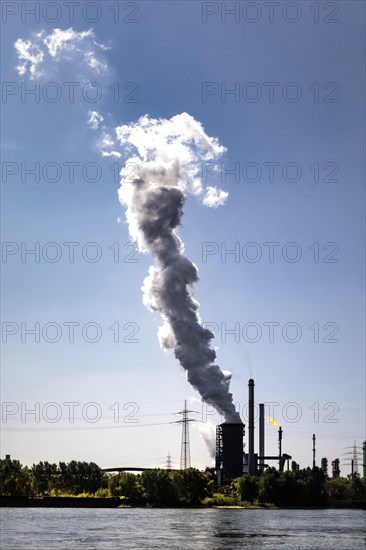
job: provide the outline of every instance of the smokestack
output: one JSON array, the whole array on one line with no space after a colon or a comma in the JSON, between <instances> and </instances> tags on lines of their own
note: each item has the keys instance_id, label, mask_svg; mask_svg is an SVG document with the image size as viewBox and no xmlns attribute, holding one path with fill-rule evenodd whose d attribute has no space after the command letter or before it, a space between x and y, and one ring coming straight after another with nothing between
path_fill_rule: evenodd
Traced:
<instances>
[{"instance_id":1,"label":"smokestack","mask_svg":"<svg viewBox=\"0 0 366 550\"><path fill-rule=\"evenodd\" d=\"M255 475L256 472L254 454L254 379L249 379L248 385L249 389L248 402L248 408L249 410L248 417L249 422L248 423L249 440L248 451L248 470L251 475Z\"/></svg>"},{"instance_id":2,"label":"smokestack","mask_svg":"<svg viewBox=\"0 0 366 550\"><path fill-rule=\"evenodd\" d=\"M282 435L283 431L281 426L280 425L278 432L278 437L279 455L279 471L282 471Z\"/></svg>"},{"instance_id":3,"label":"smokestack","mask_svg":"<svg viewBox=\"0 0 366 550\"><path fill-rule=\"evenodd\" d=\"M259 466L261 471L263 471L264 467L265 444L265 435L264 408L264 404L262 403L260 404L259 405L259 456L261 457L259 460Z\"/></svg>"},{"instance_id":4,"label":"smokestack","mask_svg":"<svg viewBox=\"0 0 366 550\"><path fill-rule=\"evenodd\" d=\"M216 427L216 471L218 480L218 484L227 483L238 477L243 475L243 447L244 425L237 423L224 423Z\"/></svg>"}]
</instances>

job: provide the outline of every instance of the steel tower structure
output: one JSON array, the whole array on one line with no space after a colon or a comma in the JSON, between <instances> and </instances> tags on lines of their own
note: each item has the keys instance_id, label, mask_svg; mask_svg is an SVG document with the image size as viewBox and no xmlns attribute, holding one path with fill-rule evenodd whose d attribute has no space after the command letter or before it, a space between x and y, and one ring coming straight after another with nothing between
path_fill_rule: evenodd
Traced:
<instances>
[{"instance_id":1,"label":"steel tower structure","mask_svg":"<svg viewBox=\"0 0 366 550\"><path fill-rule=\"evenodd\" d=\"M182 419L177 421L177 423L182 423L181 453L180 464L180 469L184 470L191 467L190 448L189 427L189 423L195 421L195 419L189 419L189 412L196 412L198 411L187 410L187 402L185 399L184 404L184 409L176 414L182 414Z\"/></svg>"}]
</instances>

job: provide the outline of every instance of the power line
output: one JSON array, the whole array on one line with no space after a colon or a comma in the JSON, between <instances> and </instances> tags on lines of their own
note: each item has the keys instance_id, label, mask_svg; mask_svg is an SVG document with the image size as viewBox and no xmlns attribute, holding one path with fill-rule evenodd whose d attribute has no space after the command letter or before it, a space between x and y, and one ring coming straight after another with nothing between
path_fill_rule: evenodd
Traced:
<instances>
[{"instance_id":1,"label":"power line","mask_svg":"<svg viewBox=\"0 0 366 550\"><path fill-rule=\"evenodd\" d=\"M27 427L21 428L2 428L2 432L31 432L62 431L78 431L101 430L117 429L138 428L168 425L175 422L163 422L161 423L149 423L145 424L137 423L126 424L115 426L103 426L65 427L45 427L31 428Z\"/></svg>"}]
</instances>

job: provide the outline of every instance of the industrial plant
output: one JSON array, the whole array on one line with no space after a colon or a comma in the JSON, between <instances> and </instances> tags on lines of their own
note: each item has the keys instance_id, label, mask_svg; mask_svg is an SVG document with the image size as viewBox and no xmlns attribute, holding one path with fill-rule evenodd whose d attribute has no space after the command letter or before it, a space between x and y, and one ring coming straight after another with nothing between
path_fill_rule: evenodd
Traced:
<instances>
[{"instance_id":1,"label":"industrial plant","mask_svg":"<svg viewBox=\"0 0 366 550\"><path fill-rule=\"evenodd\" d=\"M217 481L218 484L224 484L229 482L245 473L256 475L262 473L267 466L268 461L277 461L279 470L283 471L286 461L289 469L289 462L292 458L289 454L282 453L282 428L279 426L278 437L278 456L266 456L265 451L265 428L264 403L259 404L259 429L258 452L255 452L254 400L254 380L250 379L248 383L248 452L245 452L244 447L245 425L242 423L232 423L226 422L217 426L216 431L216 455L215 466ZM296 469L296 463L292 463L292 467Z\"/></svg>"}]
</instances>

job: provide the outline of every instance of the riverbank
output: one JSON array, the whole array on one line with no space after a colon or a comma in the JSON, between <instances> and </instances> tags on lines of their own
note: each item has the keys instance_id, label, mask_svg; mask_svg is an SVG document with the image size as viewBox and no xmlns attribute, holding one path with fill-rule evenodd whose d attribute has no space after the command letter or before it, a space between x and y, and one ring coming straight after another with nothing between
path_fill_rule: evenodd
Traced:
<instances>
[{"instance_id":1,"label":"riverbank","mask_svg":"<svg viewBox=\"0 0 366 550\"><path fill-rule=\"evenodd\" d=\"M234 509L243 509L252 510L261 509L265 510L272 509L302 509L306 510L319 509L366 509L366 502L334 501L328 506L320 508L318 507L278 507L271 504L261 506L247 503L243 505L212 505L178 506L167 507L161 506L136 506L128 504L127 499L118 497L59 497L55 496L37 497L26 497L2 496L0 499L0 508L8 507L25 508L119 508L197 508Z\"/></svg>"},{"instance_id":2,"label":"riverbank","mask_svg":"<svg viewBox=\"0 0 366 550\"><path fill-rule=\"evenodd\" d=\"M50 497L27 497L3 496L0 499L0 507L14 507L37 508L116 508L122 504L125 500L118 497L58 497L54 496Z\"/></svg>"}]
</instances>

